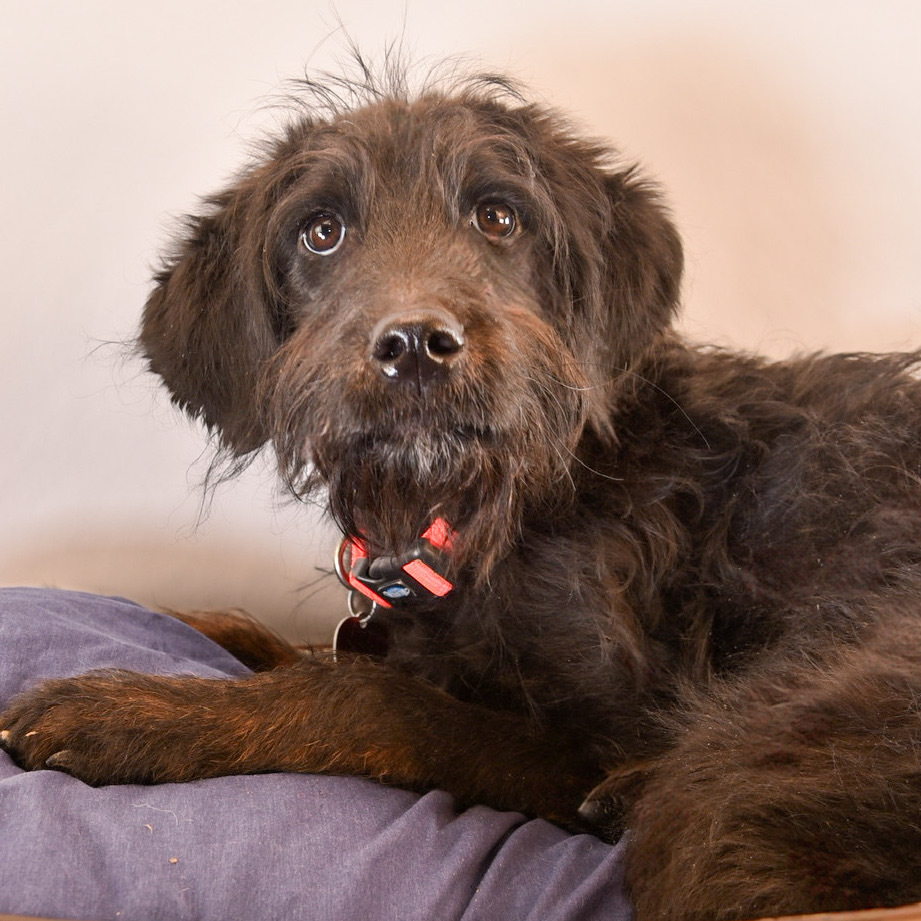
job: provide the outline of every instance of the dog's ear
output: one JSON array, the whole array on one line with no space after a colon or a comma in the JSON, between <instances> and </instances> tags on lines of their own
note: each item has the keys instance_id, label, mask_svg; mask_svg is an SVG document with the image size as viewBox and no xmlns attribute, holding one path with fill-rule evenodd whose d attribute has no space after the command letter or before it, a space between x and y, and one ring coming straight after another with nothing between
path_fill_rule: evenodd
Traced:
<instances>
[{"instance_id":1,"label":"dog's ear","mask_svg":"<svg viewBox=\"0 0 921 921\"><path fill-rule=\"evenodd\" d=\"M632 168L614 172L598 162L604 152L575 140L569 148L566 182L555 193L565 240L556 264L561 289L572 306L575 336L596 344L597 371L608 378L629 370L670 327L677 309L683 266L683 252L680 237L655 187Z\"/></svg>"},{"instance_id":2,"label":"dog's ear","mask_svg":"<svg viewBox=\"0 0 921 921\"><path fill-rule=\"evenodd\" d=\"M683 267L683 251L680 237L655 187L631 168L616 172L603 165L608 152L574 142L569 168L581 176L576 197L563 192L557 199L567 236L565 256L558 267L560 286L572 305L571 334L577 341L591 344L579 350L585 357L585 371L591 386L586 401L589 424L605 440L614 436L611 414L625 390L631 390L643 373L639 366L657 344L666 338L677 311Z\"/></svg>"},{"instance_id":3,"label":"dog's ear","mask_svg":"<svg viewBox=\"0 0 921 921\"><path fill-rule=\"evenodd\" d=\"M240 456L259 448L265 442L264 415L257 404L260 367L278 346L277 310L264 267L265 225L268 208L265 188L272 185L260 168L244 176L236 185L209 200L207 213L187 219L186 229L173 253L155 279L156 285L144 307L139 342L151 370L164 380L175 403L219 435L223 447Z\"/></svg>"},{"instance_id":4,"label":"dog's ear","mask_svg":"<svg viewBox=\"0 0 921 921\"><path fill-rule=\"evenodd\" d=\"M607 318L607 335L612 359L616 366L626 368L671 326L678 308L684 260L680 236L655 186L640 175L635 168L605 175L604 186L609 214L602 250L604 268L599 290L601 315Z\"/></svg>"},{"instance_id":5,"label":"dog's ear","mask_svg":"<svg viewBox=\"0 0 921 921\"><path fill-rule=\"evenodd\" d=\"M599 396L612 389L604 385L625 374L669 328L677 309L683 262L681 239L654 185L643 178L635 168L612 168L612 154L606 147L580 138L562 118L532 106L514 111L519 133L530 141L529 152L553 205L548 211L556 217L541 229L554 256L558 292L567 303L568 331L584 354L584 342L592 343L589 372Z\"/></svg>"}]
</instances>

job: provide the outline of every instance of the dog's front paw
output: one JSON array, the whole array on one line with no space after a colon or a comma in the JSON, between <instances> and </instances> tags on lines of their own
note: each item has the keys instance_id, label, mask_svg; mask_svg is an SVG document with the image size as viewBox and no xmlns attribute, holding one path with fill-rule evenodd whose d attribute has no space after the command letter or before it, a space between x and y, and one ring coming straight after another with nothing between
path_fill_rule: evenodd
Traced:
<instances>
[{"instance_id":1,"label":"dog's front paw","mask_svg":"<svg viewBox=\"0 0 921 921\"><path fill-rule=\"evenodd\" d=\"M47 681L20 695L0 717L0 744L23 769L30 770L49 768L65 771L91 785L114 783L147 783L186 778L181 776L190 759L172 732L167 740L163 731L174 726L182 711L181 700L171 700L169 679L122 672L107 672Z\"/></svg>"},{"instance_id":2,"label":"dog's front paw","mask_svg":"<svg viewBox=\"0 0 921 921\"><path fill-rule=\"evenodd\" d=\"M90 783L97 784L115 780L118 773L111 762L117 757L111 747L119 742L111 727L111 692L117 692L117 688L111 687L114 676L85 676L78 678L58 679L45 682L17 697L0 717L0 744L23 769L30 770L52 768L64 770Z\"/></svg>"}]
</instances>

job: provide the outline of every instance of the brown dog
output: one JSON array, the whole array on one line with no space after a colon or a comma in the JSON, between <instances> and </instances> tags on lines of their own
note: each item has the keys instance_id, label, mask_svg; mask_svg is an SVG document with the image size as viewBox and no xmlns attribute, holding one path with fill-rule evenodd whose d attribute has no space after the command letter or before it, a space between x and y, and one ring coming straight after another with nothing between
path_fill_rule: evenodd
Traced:
<instances>
[{"instance_id":1,"label":"brown dog","mask_svg":"<svg viewBox=\"0 0 921 921\"><path fill-rule=\"evenodd\" d=\"M410 97L398 79L356 87L353 106L320 89L325 104L297 120L263 157L189 223L147 303L141 336L143 350L179 405L218 434L225 456L242 461L270 442L285 480L298 496L321 491L346 536L343 573L356 592L376 600L371 624L389 634L386 656L303 657L255 626L228 616L186 618L263 671L238 681L107 673L49 682L20 698L0 719L5 747L26 767L53 766L93 783L156 782L269 770L357 773L415 789L443 787L463 805L478 802L593 826L611 839L630 829L629 881L641 921L731 918L921 901L921 386L913 375L918 355L813 357L782 363L688 346L671 330L682 266L680 241L654 188L602 148L577 138L562 119L517 97L504 82L482 80Z\"/></svg>"}]
</instances>

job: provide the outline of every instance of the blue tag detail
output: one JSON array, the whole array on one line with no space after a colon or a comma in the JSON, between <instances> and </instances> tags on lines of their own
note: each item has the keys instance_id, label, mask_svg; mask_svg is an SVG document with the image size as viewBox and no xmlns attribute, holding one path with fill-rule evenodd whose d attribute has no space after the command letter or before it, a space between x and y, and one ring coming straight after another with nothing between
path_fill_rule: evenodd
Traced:
<instances>
[{"instance_id":1,"label":"blue tag detail","mask_svg":"<svg viewBox=\"0 0 921 921\"><path fill-rule=\"evenodd\" d=\"M406 598L413 594L409 588L399 583L398 583L379 589L380 594L390 600Z\"/></svg>"}]
</instances>

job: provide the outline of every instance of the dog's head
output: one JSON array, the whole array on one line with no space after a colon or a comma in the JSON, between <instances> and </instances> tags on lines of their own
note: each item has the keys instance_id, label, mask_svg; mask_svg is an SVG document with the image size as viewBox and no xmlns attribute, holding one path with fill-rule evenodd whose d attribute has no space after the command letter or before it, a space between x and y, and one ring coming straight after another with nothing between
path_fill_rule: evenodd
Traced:
<instances>
[{"instance_id":1,"label":"dog's head","mask_svg":"<svg viewBox=\"0 0 921 921\"><path fill-rule=\"evenodd\" d=\"M302 492L321 486L329 491L331 510L346 531L364 530L392 549L413 540L439 514L469 535L466 545L490 556L509 538L524 507L544 504L565 492L568 469L586 426L607 438L617 429L611 411L623 381L669 326L676 303L682 264L680 242L655 192L633 169L615 169L605 149L575 137L560 117L504 93L501 85L475 80L458 91L377 96L356 107L301 118L201 216L191 218L145 307L140 342L152 370L162 376L177 403L218 433L224 449L241 458L271 441L289 485Z\"/></svg>"}]
</instances>

